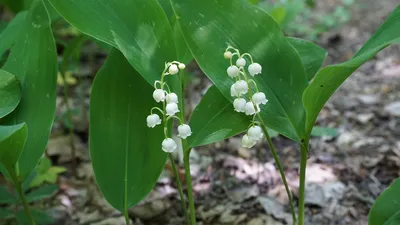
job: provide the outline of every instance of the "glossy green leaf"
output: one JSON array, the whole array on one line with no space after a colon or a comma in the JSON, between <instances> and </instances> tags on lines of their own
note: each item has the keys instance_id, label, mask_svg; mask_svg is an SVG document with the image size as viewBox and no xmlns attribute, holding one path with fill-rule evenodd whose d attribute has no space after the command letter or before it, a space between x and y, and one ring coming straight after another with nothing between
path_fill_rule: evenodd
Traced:
<instances>
[{"instance_id":1,"label":"glossy green leaf","mask_svg":"<svg viewBox=\"0 0 400 225\"><path fill-rule=\"evenodd\" d=\"M58 188L58 185L57 185L53 184L55 185L47 185L40 187L37 189L32 191L25 195L28 202L31 202L40 200L51 197L53 195L54 195Z\"/></svg>"},{"instance_id":2,"label":"glossy green leaf","mask_svg":"<svg viewBox=\"0 0 400 225\"><path fill-rule=\"evenodd\" d=\"M190 124L192 131L192 135L188 139L188 144L190 147L194 147L213 143L230 137L238 134L246 130L250 123L250 118L242 113L235 112L232 103L226 100L226 99L215 86L209 87L209 89L193 112L190 120Z\"/></svg>"},{"instance_id":3,"label":"glossy green leaf","mask_svg":"<svg viewBox=\"0 0 400 225\"><path fill-rule=\"evenodd\" d=\"M267 105L261 107L261 115L267 126L296 141L300 141L304 137L305 115L301 96L308 83L307 76L304 71L300 57L294 48L285 38L275 20L262 10L246 2L238 0L223 0L219 1L209 0L200 1L194 0L173 0L173 6L185 39L194 57L201 68L221 92L229 101L234 101L230 94L230 86L235 82L226 75L226 69L229 65L229 60L224 59L223 54L227 46L231 45L238 48L243 52L248 52L253 55L254 60L262 65L264 74L254 77L259 89L264 92L269 100Z\"/></svg>"},{"instance_id":4,"label":"glossy green leaf","mask_svg":"<svg viewBox=\"0 0 400 225\"><path fill-rule=\"evenodd\" d=\"M12 112L17 106L20 101L21 97L21 88L20 83L16 76L3 70L0 70L0 119L5 116Z\"/></svg>"},{"instance_id":5,"label":"glossy green leaf","mask_svg":"<svg viewBox=\"0 0 400 225\"><path fill-rule=\"evenodd\" d=\"M383 225L399 225L400 223L400 209L399 211L387 220Z\"/></svg>"},{"instance_id":6,"label":"glossy green leaf","mask_svg":"<svg viewBox=\"0 0 400 225\"><path fill-rule=\"evenodd\" d=\"M352 59L342 63L325 67L319 71L312 82L303 94L303 98L304 106L307 112L306 130L308 134L311 131L315 121L320 111L329 98L342 83L359 67L374 56L381 50L391 44L400 42L400 24L399 20L400 16L400 6L398 6L378 29L375 33Z\"/></svg>"},{"instance_id":7,"label":"glossy green leaf","mask_svg":"<svg viewBox=\"0 0 400 225\"><path fill-rule=\"evenodd\" d=\"M14 169L17 162L24 148L25 143L27 138L28 131L27 127L25 123L9 126L0 126L0 163L4 165L7 170Z\"/></svg>"},{"instance_id":8,"label":"glossy green leaf","mask_svg":"<svg viewBox=\"0 0 400 225\"><path fill-rule=\"evenodd\" d=\"M4 219L10 217L12 217L14 214L14 212L8 209L4 208L0 208L0 219Z\"/></svg>"},{"instance_id":9,"label":"glossy green leaf","mask_svg":"<svg viewBox=\"0 0 400 225\"><path fill-rule=\"evenodd\" d=\"M311 133L312 136L318 136L316 137L327 136L336 137L338 135L338 131L336 129L327 127L315 126L314 126Z\"/></svg>"},{"instance_id":10,"label":"glossy green leaf","mask_svg":"<svg viewBox=\"0 0 400 225\"><path fill-rule=\"evenodd\" d=\"M68 22L84 33L106 43L120 50L136 70L152 85L159 77L164 68L164 62L176 60L175 48L172 35L172 30L167 18L157 0L132 0L128 1L112 0L83 1L79 0L49 0L52 5L64 18Z\"/></svg>"},{"instance_id":11,"label":"glossy green leaf","mask_svg":"<svg viewBox=\"0 0 400 225\"><path fill-rule=\"evenodd\" d=\"M2 186L0 186L0 204L11 204L16 202L15 198L14 197L6 187Z\"/></svg>"},{"instance_id":12,"label":"glossy green leaf","mask_svg":"<svg viewBox=\"0 0 400 225\"><path fill-rule=\"evenodd\" d=\"M93 84L90 103L91 107L90 114L90 152L97 183L104 196L112 206L122 211L136 204L146 196L154 186L166 162L167 154L161 150L161 143L164 137L162 125L151 129L147 127L146 120L151 108L161 104L156 104L152 96L153 89L131 66L120 52L113 50L110 54L105 64L96 76Z\"/></svg>"},{"instance_id":13,"label":"glossy green leaf","mask_svg":"<svg viewBox=\"0 0 400 225\"><path fill-rule=\"evenodd\" d=\"M381 194L377 199L370 211L368 221L369 225L384 225L386 221L387 221L394 215L399 212L400 206L400 178L399 178L385 190Z\"/></svg>"},{"instance_id":14,"label":"glossy green leaf","mask_svg":"<svg viewBox=\"0 0 400 225\"><path fill-rule=\"evenodd\" d=\"M290 38L287 38L291 45L296 49L299 54L309 81L314 77L323 64L327 55L327 51L326 50L311 42L302 39L289 37Z\"/></svg>"},{"instance_id":15,"label":"glossy green leaf","mask_svg":"<svg viewBox=\"0 0 400 225\"><path fill-rule=\"evenodd\" d=\"M54 222L52 218L46 213L42 211L35 209L31 209L32 216L36 224L50 224ZM23 210L22 211L18 211L16 214L16 217L19 223L19 224L24 225L31 225L31 224L29 220Z\"/></svg>"},{"instance_id":16,"label":"glossy green leaf","mask_svg":"<svg viewBox=\"0 0 400 225\"><path fill-rule=\"evenodd\" d=\"M25 11L18 13L2 32L0 34L0 57L4 54L6 50L10 49L15 42L19 35L21 31L21 26L23 26L27 13L28 12Z\"/></svg>"},{"instance_id":17,"label":"glossy green leaf","mask_svg":"<svg viewBox=\"0 0 400 225\"><path fill-rule=\"evenodd\" d=\"M49 18L46 10L41 1L35 1L29 11L25 21L20 35L11 51L11 53L3 69L17 76L21 83L22 91L22 98L17 108L10 114L1 120L1 124L6 124L10 125L25 122L29 128L29 134L23 151L19 159L19 168L20 176L22 180L26 179L35 167L45 149L49 136L54 117L56 104L57 55Z\"/></svg>"}]
</instances>

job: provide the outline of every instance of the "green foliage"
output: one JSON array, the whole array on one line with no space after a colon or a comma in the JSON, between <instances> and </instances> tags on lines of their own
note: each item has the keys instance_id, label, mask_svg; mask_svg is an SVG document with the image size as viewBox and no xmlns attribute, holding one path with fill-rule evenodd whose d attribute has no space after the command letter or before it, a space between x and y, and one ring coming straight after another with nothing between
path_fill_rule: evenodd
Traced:
<instances>
[{"instance_id":1,"label":"green foliage","mask_svg":"<svg viewBox=\"0 0 400 225\"><path fill-rule=\"evenodd\" d=\"M369 225L397 225L399 220L400 208L400 194L399 196L400 188L400 177L395 182L386 189L378 198L372 207L369 213L369 217L368 221Z\"/></svg>"},{"instance_id":2,"label":"green foliage","mask_svg":"<svg viewBox=\"0 0 400 225\"><path fill-rule=\"evenodd\" d=\"M37 167L36 168L36 173L34 177L32 179L29 184L29 187L33 188L34 187L38 187L44 183L46 183L55 184L57 180L58 174L65 172L67 170L64 167L52 166L51 162L48 158L44 157L40 161Z\"/></svg>"},{"instance_id":3,"label":"green foliage","mask_svg":"<svg viewBox=\"0 0 400 225\"><path fill-rule=\"evenodd\" d=\"M18 160L24 148L25 143L28 132L27 127L25 123L9 126L0 126L0 162L10 174L13 171L15 174L15 167Z\"/></svg>"},{"instance_id":4,"label":"green foliage","mask_svg":"<svg viewBox=\"0 0 400 225\"><path fill-rule=\"evenodd\" d=\"M13 216L14 213L10 210L5 208L0 208L0 219L5 219Z\"/></svg>"},{"instance_id":5,"label":"green foliage","mask_svg":"<svg viewBox=\"0 0 400 225\"><path fill-rule=\"evenodd\" d=\"M51 197L57 191L58 187L58 185L45 185L26 194L27 202L32 202L42 200L46 198Z\"/></svg>"},{"instance_id":6,"label":"green foliage","mask_svg":"<svg viewBox=\"0 0 400 225\"><path fill-rule=\"evenodd\" d=\"M0 70L0 97L1 95L0 104L0 119L5 116L7 115L14 110L17 106L21 98L21 88L20 83L16 76L3 70Z\"/></svg>"},{"instance_id":7,"label":"green foliage","mask_svg":"<svg viewBox=\"0 0 400 225\"><path fill-rule=\"evenodd\" d=\"M37 224L49 224L53 223L53 219L46 213L40 210L34 209L32 211L32 216ZM31 225L31 224L28 218L25 214L24 211L19 211L16 213L16 217L19 223L19 224L24 225Z\"/></svg>"},{"instance_id":8,"label":"green foliage","mask_svg":"<svg viewBox=\"0 0 400 225\"><path fill-rule=\"evenodd\" d=\"M27 11L23 11L23 12L18 13L7 26L0 34L0 53L1 57L6 51L6 50L10 49L15 42L19 35L21 31L21 27L25 22Z\"/></svg>"},{"instance_id":9,"label":"green foliage","mask_svg":"<svg viewBox=\"0 0 400 225\"><path fill-rule=\"evenodd\" d=\"M2 186L0 186L0 204L12 204L16 202L15 198L14 197L6 187ZM2 218L1 215L0 218Z\"/></svg>"},{"instance_id":10,"label":"green foliage","mask_svg":"<svg viewBox=\"0 0 400 225\"><path fill-rule=\"evenodd\" d=\"M336 137L338 135L338 131L336 129L327 127L314 126L311 132L311 135L314 136L318 137L323 136L327 136Z\"/></svg>"},{"instance_id":11,"label":"green foliage","mask_svg":"<svg viewBox=\"0 0 400 225\"><path fill-rule=\"evenodd\" d=\"M113 50L102 68L97 74L93 84L90 102L91 106L90 117L91 124L90 129L90 153L97 182L104 196L112 206L123 212L143 199L154 186L163 168L166 161L167 154L161 150L161 143L164 137L162 126L151 129L147 128L145 119L152 107L156 105L152 97L153 88L135 71L119 51Z\"/></svg>"},{"instance_id":12,"label":"green foliage","mask_svg":"<svg viewBox=\"0 0 400 225\"><path fill-rule=\"evenodd\" d=\"M3 0L3 1L13 12L17 13L23 10L28 9L34 0Z\"/></svg>"}]
</instances>

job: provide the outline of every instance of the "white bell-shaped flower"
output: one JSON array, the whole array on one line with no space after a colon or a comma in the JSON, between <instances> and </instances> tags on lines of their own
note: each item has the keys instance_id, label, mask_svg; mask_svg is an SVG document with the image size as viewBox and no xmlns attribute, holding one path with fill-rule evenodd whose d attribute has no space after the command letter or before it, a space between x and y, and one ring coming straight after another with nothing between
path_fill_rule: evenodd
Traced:
<instances>
[{"instance_id":1,"label":"white bell-shaped flower","mask_svg":"<svg viewBox=\"0 0 400 225\"><path fill-rule=\"evenodd\" d=\"M266 98L265 94L262 92L258 92L254 94L253 93L252 100L256 105L263 104L265 105L268 101Z\"/></svg>"},{"instance_id":2,"label":"white bell-shaped flower","mask_svg":"<svg viewBox=\"0 0 400 225\"><path fill-rule=\"evenodd\" d=\"M226 51L224 54L224 58L227 59L231 59L233 55L230 51Z\"/></svg>"},{"instance_id":3,"label":"white bell-shaped flower","mask_svg":"<svg viewBox=\"0 0 400 225\"><path fill-rule=\"evenodd\" d=\"M232 97L238 96L238 94L235 88L235 87L234 83L231 87L230 92Z\"/></svg>"},{"instance_id":4,"label":"white bell-shaped flower","mask_svg":"<svg viewBox=\"0 0 400 225\"><path fill-rule=\"evenodd\" d=\"M241 141L242 147L248 148L252 148L256 143L256 141L252 139L246 134L247 135L244 135Z\"/></svg>"},{"instance_id":5,"label":"white bell-shaped flower","mask_svg":"<svg viewBox=\"0 0 400 225\"><path fill-rule=\"evenodd\" d=\"M171 64L168 70L169 74L173 75L178 73L179 71L178 66L176 64L172 64L172 66Z\"/></svg>"},{"instance_id":6,"label":"white bell-shaped flower","mask_svg":"<svg viewBox=\"0 0 400 225\"><path fill-rule=\"evenodd\" d=\"M250 127L247 133L248 136L252 139L256 141L262 140L261 139L263 136L262 130L260 126L255 125L255 126Z\"/></svg>"},{"instance_id":7,"label":"white bell-shaped flower","mask_svg":"<svg viewBox=\"0 0 400 225\"><path fill-rule=\"evenodd\" d=\"M178 103L178 96L174 93L172 92L166 95L166 100L167 104L172 103Z\"/></svg>"},{"instance_id":8,"label":"white bell-shaped flower","mask_svg":"<svg viewBox=\"0 0 400 225\"><path fill-rule=\"evenodd\" d=\"M246 106L246 100L243 98L238 98L236 99L235 99L233 103L234 109L237 112L245 112Z\"/></svg>"},{"instance_id":9,"label":"white bell-shaped flower","mask_svg":"<svg viewBox=\"0 0 400 225\"><path fill-rule=\"evenodd\" d=\"M247 82L243 80L240 80L234 83L234 88L236 92L239 96L243 94L246 94L247 93L249 88Z\"/></svg>"},{"instance_id":10,"label":"white bell-shaped flower","mask_svg":"<svg viewBox=\"0 0 400 225\"><path fill-rule=\"evenodd\" d=\"M177 103L172 102L172 103L167 104L166 107L166 113L168 116L172 116L176 114L178 112L180 112L178 107Z\"/></svg>"},{"instance_id":11,"label":"white bell-shaped flower","mask_svg":"<svg viewBox=\"0 0 400 225\"><path fill-rule=\"evenodd\" d=\"M192 134L190 126L185 124L181 124L183 125L178 126L178 136L182 138L183 139L185 139Z\"/></svg>"},{"instance_id":12,"label":"white bell-shaped flower","mask_svg":"<svg viewBox=\"0 0 400 225\"><path fill-rule=\"evenodd\" d=\"M234 65L230 66L227 69L227 73L229 77L233 78L239 76L240 72L238 67Z\"/></svg>"},{"instance_id":13,"label":"white bell-shaped flower","mask_svg":"<svg viewBox=\"0 0 400 225\"><path fill-rule=\"evenodd\" d=\"M250 75L253 76L258 75L256 74L261 74L262 70L262 68L260 64L256 63L253 63L249 65L248 70Z\"/></svg>"},{"instance_id":14,"label":"white bell-shaped flower","mask_svg":"<svg viewBox=\"0 0 400 225\"><path fill-rule=\"evenodd\" d=\"M247 102L245 106L245 114L248 115L254 115L256 113L260 112L260 110L258 106L257 105L255 109L253 102L249 101L251 102Z\"/></svg>"},{"instance_id":15,"label":"white bell-shaped flower","mask_svg":"<svg viewBox=\"0 0 400 225\"><path fill-rule=\"evenodd\" d=\"M146 120L147 122L147 126L151 128L153 128L157 125L161 124L161 120L159 116L157 115L159 114L152 114L148 116Z\"/></svg>"},{"instance_id":16,"label":"white bell-shaped flower","mask_svg":"<svg viewBox=\"0 0 400 225\"><path fill-rule=\"evenodd\" d=\"M237 59L236 64L238 67L244 67L246 64L246 60L243 58L241 57Z\"/></svg>"},{"instance_id":17,"label":"white bell-shaped flower","mask_svg":"<svg viewBox=\"0 0 400 225\"><path fill-rule=\"evenodd\" d=\"M165 152L170 153L174 152L177 148L177 145L175 141L171 138L167 138L163 140L162 145L162 150Z\"/></svg>"},{"instance_id":18,"label":"white bell-shaped flower","mask_svg":"<svg viewBox=\"0 0 400 225\"><path fill-rule=\"evenodd\" d=\"M178 64L179 69L183 70L184 69L186 68L185 64L181 63Z\"/></svg>"},{"instance_id":19,"label":"white bell-shaped flower","mask_svg":"<svg viewBox=\"0 0 400 225\"><path fill-rule=\"evenodd\" d=\"M160 89L156 89L153 93L153 97L156 102L160 102L164 101L166 97L165 92L164 90Z\"/></svg>"}]
</instances>

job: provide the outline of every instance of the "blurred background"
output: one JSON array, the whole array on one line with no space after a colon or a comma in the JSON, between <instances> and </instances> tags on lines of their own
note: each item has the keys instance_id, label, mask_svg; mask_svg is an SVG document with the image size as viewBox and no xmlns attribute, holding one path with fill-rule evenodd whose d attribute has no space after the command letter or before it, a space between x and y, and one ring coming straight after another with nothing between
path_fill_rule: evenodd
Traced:
<instances>
[{"instance_id":1,"label":"blurred background","mask_svg":"<svg viewBox=\"0 0 400 225\"><path fill-rule=\"evenodd\" d=\"M307 215L308 224L325 225L367 225L367 214L375 199L400 173L400 46L390 46L354 73L334 95L322 111L313 132L308 163L306 195ZM39 224L98 225L124 225L123 215L109 205L101 195L95 183L88 147L89 106L90 88L96 73L106 58L109 47L81 33L67 23L54 12L51 16L53 20L53 30L56 40L59 59L57 110L50 140L45 155L25 186L26 193L29 198L36 217L41 219ZM292 224L285 190L266 143L260 143L252 149L241 148L239 136L218 143L193 149L191 162L193 181L199 225L235 224L256 225L277 225ZM399 4L399 0L323 0L317 1L261 0L248 1L269 12L281 26L286 35L307 39L327 49L329 54L324 64L340 63L350 58L373 33L395 7ZM136 225L175 225L184 224L176 187L170 166L167 164L154 190L137 206L129 211L130 216ZM284 165L288 180L295 197L298 187L299 150L295 143L284 137L274 134L274 142ZM189 108L187 118L211 84L193 61L187 68L186 103ZM31 1L2 0L0 8L0 32L4 29L15 15L26 8ZM0 218L4 218L1 208L16 208L1 197L8 188L4 178L0 177ZM177 152L175 156L184 182L182 155ZM11 219L0 219L0 224L17 224ZM0 59L0 66L5 62L7 54Z\"/></svg>"}]
</instances>

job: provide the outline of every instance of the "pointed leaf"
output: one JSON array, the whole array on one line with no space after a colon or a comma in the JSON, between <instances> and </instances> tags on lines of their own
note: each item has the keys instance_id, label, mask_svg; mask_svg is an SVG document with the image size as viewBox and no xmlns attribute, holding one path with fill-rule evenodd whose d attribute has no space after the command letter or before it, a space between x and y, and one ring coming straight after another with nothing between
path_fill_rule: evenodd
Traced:
<instances>
[{"instance_id":1,"label":"pointed leaf","mask_svg":"<svg viewBox=\"0 0 400 225\"><path fill-rule=\"evenodd\" d=\"M319 113L323 106L339 86L359 67L374 56L381 50L391 44L400 42L400 25L399 21L400 15L400 6L398 6L390 15L375 33L352 59L342 63L325 67L319 71L312 82L303 94L303 98L304 106L307 112L307 116L306 129L307 133L311 132L312 128Z\"/></svg>"},{"instance_id":2,"label":"pointed leaf","mask_svg":"<svg viewBox=\"0 0 400 225\"><path fill-rule=\"evenodd\" d=\"M44 151L46 146L54 118L55 112L56 100L57 57L55 45L48 15L42 1L35 1L29 11L24 23L23 29L3 69L16 75L21 83L23 96L17 108L10 114L1 120L1 124L13 124L26 122L30 132L27 139L25 147L19 159L19 168L20 176L22 180L26 179L32 171L36 165Z\"/></svg>"},{"instance_id":3,"label":"pointed leaf","mask_svg":"<svg viewBox=\"0 0 400 225\"><path fill-rule=\"evenodd\" d=\"M31 202L40 200L51 197L53 195L54 195L58 188L58 185L47 185L40 187L37 189L32 191L25 195L28 202Z\"/></svg>"},{"instance_id":4,"label":"pointed leaf","mask_svg":"<svg viewBox=\"0 0 400 225\"><path fill-rule=\"evenodd\" d=\"M17 106L20 101L21 97L21 88L20 83L16 76L3 70L0 70L0 97L1 95L0 102L0 119L5 116L12 112Z\"/></svg>"},{"instance_id":5,"label":"pointed leaf","mask_svg":"<svg viewBox=\"0 0 400 225\"><path fill-rule=\"evenodd\" d=\"M53 221L53 219L46 213L42 211L34 209L31 209L32 216L36 224L51 224ZM29 225L31 224L29 220L23 210L22 211L18 211L16 214L16 217L20 225Z\"/></svg>"},{"instance_id":6,"label":"pointed leaf","mask_svg":"<svg viewBox=\"0 0 400 225\"><path fill-rule=\"evenodd\" d=\"M122 211L136 204L145 197L154 186L163 168L166 161L167 154L161 150L161 143L163 139L163 129L160 125L151 129L146 126L146 118L152 107L159 106L152 97L153 88L135 71L119 51L113 50L110 54L105 64L96 76L93 84L90 103L91 107L90 114L90 153L97 182L104 196L112 206Z\"/></svg>"},{"instance_id":7,"label":"pointed leaf","mask_svg":"<svg viewBox=\"0 0 400 225\"><path fill-rule=\"evenodd\" d=\"M261 115L267 126L296 141L300 141L304 135L305 113L301 96L308 83L300 57L294 48L285 38L275 20L262 10L244 1L236 0L223 0L219 1L209 0L200 1L194 0L173 0L173 6L185 39L194 57L202 69L225 97L230 101L234 100L230 95L230 86L235 82L226 75L226 70L229 65L229 60L224 59L223 54L227 46L231 45L238 48L243 52L249 52L255 61L261 64L263 68L263 74L255 77L259 89L265 93L269 101L266 107L262 106Z\"/></svg>"},{"instance_id":8,"label":"pointed leaf","mask_svg":"<svg viewBox=\"0 0 400 225\"><path fill-rule=\"evenodd\" d=\"M17 162L20 156L25 144L28 131L25 123L9 126L0 126L0 163L4 165L7 170L14 169Z\"/></svg>"},{"instance_id":9,"label":"pointed leaf","mask_svg":"<svg viewBox=\"0 0 400 225\"><path fill-rule=\"evenodd\" d=\"M15 42L18 38L21 31L21 26L23 26L27 13L28 12L25 11L18 13L2 32L0 34L0 56L2 56L6 51L6 50L10 49Z\"/></svg>"}]
</instances>

